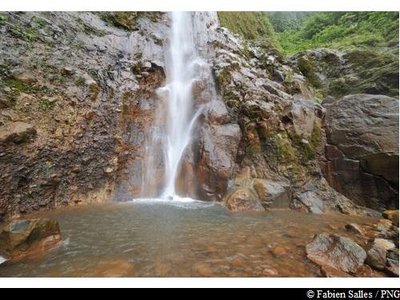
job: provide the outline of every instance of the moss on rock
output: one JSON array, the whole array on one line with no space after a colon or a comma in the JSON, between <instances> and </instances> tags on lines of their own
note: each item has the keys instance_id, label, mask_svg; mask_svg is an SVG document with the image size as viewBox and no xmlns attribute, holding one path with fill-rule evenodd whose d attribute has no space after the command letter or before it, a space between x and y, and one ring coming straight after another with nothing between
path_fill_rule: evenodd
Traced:
<instances>
[{"instance_id":1,"label":"moss on rock","mask_svg":"<svg viewBox=\"0 0 400 300\"><path fill-rule=\"evenodd\" d=\"M153 22L158 21L161 14L161 12L147 12L135 11L137 12L131 11L122 11L118 12L104 12L100 13L100 17L106 22L111 24L117 27L130 31L136 30L136 26L139 18L144 16Z\"/></svg>"},{"instance_id":2,"label":"moss on rock","mask_svg":"<svg viewBox=\"0 0 400 300\"><path fill-rule=\"evenodd\" d=\"M318 71L317 67L314 62L310 60L306 57L303 56L299 58L298 63L298 67L299 69L308 80L310 84L314 87L320 90L323 86L316 73Z\"/></svg>"},{"instance_id":3,"label":"moss on rock","mask_svg":"<svg viewBox=\"0 0 400 300\"><path fill-rule=\"evenodd\" d=\"M131 31L135 29L137 20L139 16L139 12L126 12L120 11L122 12L115 12L105 13L101 14L102 19L108 23L109 23L117 27L118 27Z\"/></svg>"},{"instance_id":4,"label":"moss on rock","mask_svg":"<svg viewBox=\"0 0 400 300\"><path fill-rule=\"evenodd\" d=\"M261 12L218 12L218 15L221 26L225 27L232 32L240 35L246 40L262 40L265 45L272 47L276 49L280 49L280 47L274 30L270 22L268 17L265 13Z\"/></svg>"}]
</instances>

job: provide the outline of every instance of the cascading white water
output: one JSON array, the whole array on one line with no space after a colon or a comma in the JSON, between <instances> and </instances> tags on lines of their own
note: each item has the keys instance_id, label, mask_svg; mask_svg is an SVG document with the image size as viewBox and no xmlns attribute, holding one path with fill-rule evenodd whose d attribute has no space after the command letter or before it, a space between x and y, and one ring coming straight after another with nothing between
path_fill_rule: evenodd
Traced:
<instances>
[{"instance_id":1,"label":"cascading white water","mask_svg":"<svg viewBox=\"0 0 400 300\"><path fill-rule=\"evenodd\" d=\"M217 14L196 12L171 12L171 26L167 54L165 58L165 66L167 81L166 85L156 90L157 97L155 103L152 127L148 131L145 138L144 151L144 157L142 163L142 176L141 197L146 198L152 197L171 198L178 200L190 200L190 198L181 198L186 196L195 197L193 184L181 170L182 161L189 164L195 164L191 161L189 148L197 125L197 119L202 113L206 103L215 98L215 87L210 65L207 61L209 48L210 26L216 26ZM177 190L177 181L181 184ZM205 57L204 61L200 56Z\"/></svg>"},{"instance_id":2,"label":"cascading white water","mask_svg":"<svg viewBox=\"0 0 400 300\"><path fill-rule=\"evenodd\" d=\"M172 24L170 42L169 58L167 62L167 76L168 84L165 88L168 92L168 102L167 106L168 114L167 122L166 161L166 168L165 173L166 181L165 188L163 192L164 197L173 197L176 195L175 186L175 182L178 175L179 168L182 157L191 139L192 129L199 114L199 110L195 113L193 104L192 87L195 77L195 67L199 59L196 57L195 44L193 40L193 27L190 13L186 12L172 12Z\"/></svg>"}]
</instances>

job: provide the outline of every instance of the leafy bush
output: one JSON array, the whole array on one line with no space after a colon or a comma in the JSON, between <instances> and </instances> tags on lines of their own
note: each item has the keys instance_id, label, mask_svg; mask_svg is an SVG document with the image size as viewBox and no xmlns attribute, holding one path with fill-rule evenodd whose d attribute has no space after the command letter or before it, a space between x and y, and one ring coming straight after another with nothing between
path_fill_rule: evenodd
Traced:
<instances>
[{"instance_id":1,"label":"leafy bush","mask_svg":"<svg viewBox=\"0 0 400 300\"><path fill-rule=\"evenodd\" d=\"M278 36L279 41L286 54L292 54L308 49L325 47L326 48L341 48L358 47L362 46L375 48L388 47L397 47L398 43L399 28L398 21L399 16L398 12L317 12L304 15L301 19L297 19L297 24L295 27L291 22L282 23L274 17L270 17L272 23L275 29L280 32Z\"/></svg>"}]
</instances>

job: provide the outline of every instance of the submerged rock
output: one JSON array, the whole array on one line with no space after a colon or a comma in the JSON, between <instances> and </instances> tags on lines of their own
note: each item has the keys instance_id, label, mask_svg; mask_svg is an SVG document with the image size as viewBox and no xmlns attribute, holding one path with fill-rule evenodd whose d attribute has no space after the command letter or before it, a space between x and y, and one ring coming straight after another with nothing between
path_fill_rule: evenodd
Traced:
<instances>
[{"instance_id":1,"label":"submerged rock","mask_svg":"<svg viewBox=\"0 0 400 300\"><path fill-rule=\"evenodd\" d=\"M53 220L45 219L33 219L29 220L18 220L10 222L0 233L0 254L1 254L9 258L16 258L25 256L32 253L46 250L58 244L62 239L58 222Z\"/></svg>"},{"instance_id":2,"label":"submerged rock","mask_svg":"<svg viewBox=\"0 0 400 300\"><path fill-rule=\"evenodd\" d=\"M298 200L306 206L311 213L320 214L322 214L325 210L324 204L322 199L319 197L317 193L310 191L306 191L308 192L301 193L296 196L297 201Z\"/></svg>"},{"instance_id":3,"label":"submerged rock","mask_svg":"<svg viewBox=\"0 0 400 300\"><path fill-rule=\"evenodd\" d=\"M347 225L346 223L345 228L348 232L353 232L351 233L357 234L361 236L364 236L364 232L362 228L359 225L352 223L348 224Z\"/></svg>"},{"instance_id":4,"label":"submerged rock","mask_svg":"<svg viewBox=\"0 0 400 300\"><path fill-rule=\"evenodd\" d=\"M283 181L276 181L257 178L253 180L253 188L257 193L260 200L265 206L273 208L288 208L292 199L291 198L290 183Z\"/></svg>"},{"instance_id":5,"label":"submerged rock","mask_svg":"<svg viewBox=\"0 0 400 300\"><path fill-rule=\"evenodd\" d=\"M136 272L135 265L124 259L115 259L111 260L102 261L93 267L93 273L83 274L83 276L106 277L120 277L135 276Z\"/></svg>"},{"instance_id":6,"label":"submerged rock","mask_svg":"<svg viewBox=\"0 0 400 300\"><path fill-rule=\"evenodd\" d=\"M359 267L361 267L367 257L366 251L353 241L351 239L331 234L323 233L315 236L311 243L307 244L306 249L307 257L315 263L321 266L326 266L348 273L356 273Z\"/></svg>"},{"instance_id":7,"label":"submerged rock","mask_svg":"<svg viewBox=\"0 0 400 300\"><path fill-rule=\"evenodd\" d=\"M239 188L232 193L226 196L223 201L225 207L232 211L236 212L241 211L266 211L258 199L257 195L249 189L243 188Z\"/></svg>"},{"instance_id":8,"label":"submerged rock","mask_svg":"<svg viewBox=\"0 0 400 300\"><path fill-rule=\"evenodd\" d=\"M209 277L213 275L214 274L214 270L211 263L205 262L197 262L199 263L195 263L192 267L192 272L193 272L195 276L200 276Z\"/></svg>"},{"instance_id":9,"label":"submerged rock","mask_svg":"<svg viewBox=\"0 0 400 300\"><path fill-rule=\"evenodd\" d=\"M235 178L230 181L228 190L224 197L223 201L226 207L233 211L241 210L239 211L248 210L258 210L260 211L271 208L289 208L291 200L291 187L289 182L282 180L274 180L258 178L253 178L251 175L251 171L249 167L244 167L241 171L236 174Z\"/></svg>"},{"instance_id":10,"label":"submerged rock","mask_svg":"<svg viewBox=\"0 0 400 300\"><path fill-rule=\"evenodd\" d=\"M328 277L349 277L351 276L347 273L337 269L329 265L322 265L320 269L323 276Z\"/></svg>"}]
</instances>

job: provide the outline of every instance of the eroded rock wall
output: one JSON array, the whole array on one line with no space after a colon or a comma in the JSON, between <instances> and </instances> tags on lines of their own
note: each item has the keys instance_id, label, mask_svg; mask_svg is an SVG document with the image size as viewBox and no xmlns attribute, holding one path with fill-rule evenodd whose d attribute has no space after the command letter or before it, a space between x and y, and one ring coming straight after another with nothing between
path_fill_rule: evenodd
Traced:
<instances>
[{"instance_id":1,"label":"eroded rock wall","mask_svg":"<svg viewBox=\"0 0 400 300\"><path fill-rule=\"evenodd\" d=\"M377 95L360 94L347 96L325 105L327 109L326 125L327 129L326 162L323 162L323 169L325 177L334 188L359 204L379 210L398 208L398 181L399 175L398 166L399 160L398 139L399 129L398 100L387 96Z\"/></svg>"},{"instance_id":2,"label":"eroded rock wall","mask_svg":"<svg viewBox=\"0 0 400 300\"><path fill-rule=\"evenodd\" d=\"M128 200L141 195L144 188L151 195L157 195L163 182L161 161L157 162L152 185L143 186L145 144L155 118L164 118L155 111L160 99L155 90L165 84L166 73L165 58L168 41L170 20L167 14L154 12L82 13L70 12L18 13L1 13L0 24L0 184L0 217L83 202L118 200ZM325 110L316 100L318 93L305 74L290 62L285 62L276 51L256 42L245 41L218 25L217 13L195 13L193 21L200 28L195 34L199 53L206 63L200 70L200 80L193 85L194 105L205 105L192 145L188 149L182 164L181 177L187 180L178 183L178 189L195 198L233 203L236 210L240 210L240 203L247 199L258 209L273 207L290 207L318 213L336 209L349 213L356 209L351 201L331 188L322 175L318 159L324 155L325 134L324 130ZM155 151L152 159L162 157Z\"/></svg>"},{"instance_id":3,"label":"eroded rock wall","mask_svg":"<svg viewBox=\"0 0 400 300\"><path fill-rule=\"evenodd\" d=\"M152 106L154 89L162 84L165 77L163 69L163 43L167 29L166 15L159 13L125 13L25 12L1 13L0 24L0 197L0 219L5 216L82 202L101 201L110 201L113 195L117 198L131 192L128 185L116 190L116 182L124 182L133 177L129 170L130 163L141 153L137 146L143 142L144 130L150 120L146 113Z\"/></svg>"}]
</instances>

